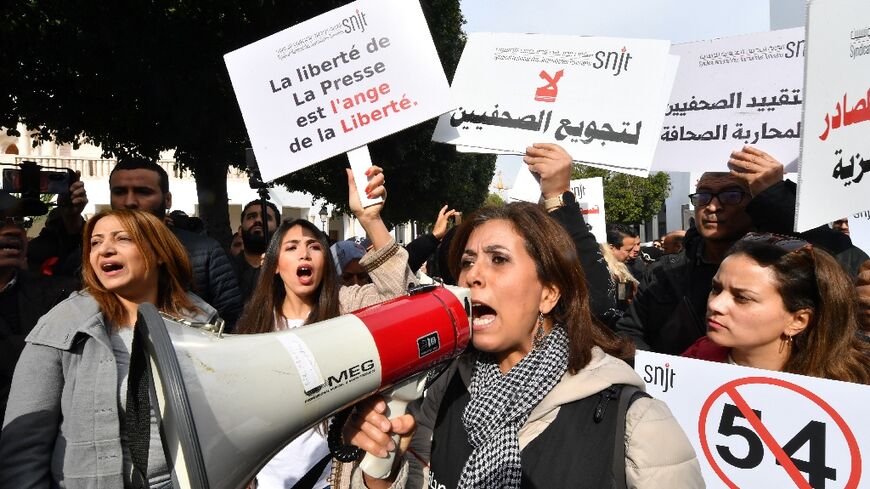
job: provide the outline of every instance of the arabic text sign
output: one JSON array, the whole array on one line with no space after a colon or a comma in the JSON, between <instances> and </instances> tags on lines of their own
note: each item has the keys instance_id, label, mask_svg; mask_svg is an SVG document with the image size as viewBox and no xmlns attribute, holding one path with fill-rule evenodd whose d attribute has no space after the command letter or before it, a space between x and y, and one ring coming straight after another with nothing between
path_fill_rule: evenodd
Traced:
<instances>
[{"instance_id":1,"label":"arabic text sign","mask_svg":"<svg viewBox=\"0 0 870 489\"><path fill-rule=\"evenodd\" d=\"M797 212L795 231L802 231L867 208L867 196L870 191L870 176L863 178L870 168L870 90L870 3L859 0L814 0L809 3L807 21L807 50L803 123L806 132L803 139L798 186Z\"/></svg>"},{"instance_id":2,"label":"arabic text sign","mask_svg":"<svg viewBox=\"0 0 870 489\"><path fill-rule=\"evenodd\" d=\"M418 1L394 0L358 0L227 54L225 60L263 179L268 181L449 111L449 88Z\"/></svg>"},{"instance_id":3,"label":"arabic text sign","mask_svg":"<svg viewBox=\"0 0 870 489\"><path fill-rule=\"evenodd\" d=\"M866 454L862 457L861 447L870 446L870 428L865 421L863 408L870 399L870 387L861 385L641 351L636 357L635 369L647 384L647 391L653 396L666 402L694 446L708 487L794 487L857 488L870 466Z\"/></svg>"},{"instance_id":4,"label":"arabic text sign","mask_svg":"<svg viewBox=\"0 0 870 489\"><path fill-rule=\"evenodd\" d=\"M538 142L554 142L563 146L575 160L612 165L617 168L629 168L646 173L651 162L669 89L670 68L669 42L663 41L523 34L495 34L477 33L469 36L451 87L452 105L460 108L439 118L433 140L457 145L479 147L509 153L523 153L526 147Z\"/></svg>"},{"instance_id":5,"label":"arabic text sign","mask_svg":"<svg viewBox=\"0 0 870 489\"><path fill-rule=\"evenodd\" d=\"M730 153L746 144L755 145L787 165L798 158L801 120L803 65L805 46L803 28L784 30L676 45L671 48L672 53L680 55L681 61L668 106L652 170L693 172L700 171L727 171L727 163Z\"/></svg>"}]
</instances>

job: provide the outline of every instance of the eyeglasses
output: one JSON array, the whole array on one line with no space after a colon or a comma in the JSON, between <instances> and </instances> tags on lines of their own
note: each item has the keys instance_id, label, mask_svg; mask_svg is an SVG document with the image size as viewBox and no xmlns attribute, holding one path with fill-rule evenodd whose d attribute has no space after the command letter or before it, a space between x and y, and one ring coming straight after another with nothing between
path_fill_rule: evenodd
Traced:
<instances>
[{"instance_id":1,"label":"eyeglasses","mask_svg":"<svg viewBox=\"0 0 870 489\"><path fill-rule=\"evenodd\" d=\"M800 250L805 248L812 249L812 245L805 240L792 236L783 235L772 233L762 233L750 232L741 238L741 241L756 242L771 244L790 252Z\"/></svg>"},{"instance_id":2,"label":"eyeglasses","mask_svg":"<svg viewBox=\"0 0 870 489\"><path fill-rule=\"evenodd\" d=\"M748 193L741 190L726 190L717 193L707 192L699 192L688 195L693 206L705 206L709 204L715 196L722 205L734 205L739 204Z\"/></svg>"}]
</instances>

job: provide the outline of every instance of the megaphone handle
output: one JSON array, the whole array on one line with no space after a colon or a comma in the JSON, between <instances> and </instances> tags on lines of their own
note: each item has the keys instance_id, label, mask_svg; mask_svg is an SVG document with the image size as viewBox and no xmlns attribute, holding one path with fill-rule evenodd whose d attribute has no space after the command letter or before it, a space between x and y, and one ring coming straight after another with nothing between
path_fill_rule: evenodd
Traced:
<instances>
[{"instance_id":1,"label":"megaphone handle","mask_svg":"<svg viewBox=\"0 0 870 489\"><path fill-rule=\"evenodd\" d=\"M396 446L396 450L389 451L386 458L377 457L369 453L365 454L360 464L360 468L369 476L379 479L384 479L390 475L398 448L400 439L399 435L393 434L392 439ZM400 415L405 414L408 401L397 399L388 399L386 412L384 414L388 419L396 415Z\"/></svg>"}]
</instances>

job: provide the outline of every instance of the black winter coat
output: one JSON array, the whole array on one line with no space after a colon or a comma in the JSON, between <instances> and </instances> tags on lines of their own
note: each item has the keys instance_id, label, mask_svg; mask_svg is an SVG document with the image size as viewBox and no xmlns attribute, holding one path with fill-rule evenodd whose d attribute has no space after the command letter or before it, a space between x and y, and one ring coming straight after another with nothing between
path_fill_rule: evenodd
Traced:
<instances>
[{"instance_id":1,"label":"black winter coat","mask_svg":"<svg viewBox=\"0 0 870 489\"><path fill-rule=\"evenodd\" d=\"M713 277L718 269L718 265L701 261L703 240L694 227L687 231L683 250L677 254L667 255L647 268L634 300L625 314L616 324L616 331L634 341L638 348L662 353L679 355L706 332L706 305ZM793 235L796 195L796 185L790 181L783 181L769 188L751 200L746 209L758 231ZM801 234L802 238L834 255L845 269L854 275L867 255L852 245L848 237L824 225Z\"/></svg>"},{"instance_id":2,"label":"black winter coat","mask_svg":"<svg viewBox=\"0 0 870 489\"><path fill-rule=\"evenodd\" d=\"M15 284L0 293L0 302L3 306L0 311L0 427L3 420L15 366L25 344L25 338L35 326L39 318L70 295L77 287L76 281L70 277L61 276L47 277L19 270Z\"/></svg>"},{"instance_id":3,"label":"black winter coat","mask_svg":"<svg viewBox=\"0 0 870 489\"><path fill-rule=\"evenodd\" d=\"M226 331L231 331L242 310L241 294L235 271L227 254L214 239L174 227L169 227L187 251L193 271L193 291L207 303L216 309L221 317L226 323Z\"/></svg>"}]
</instances>

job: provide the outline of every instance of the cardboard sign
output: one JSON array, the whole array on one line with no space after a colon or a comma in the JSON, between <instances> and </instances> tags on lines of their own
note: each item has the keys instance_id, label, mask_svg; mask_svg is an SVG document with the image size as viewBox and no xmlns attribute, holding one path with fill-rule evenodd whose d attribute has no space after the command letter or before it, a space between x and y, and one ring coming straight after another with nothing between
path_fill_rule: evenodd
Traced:
<instances>
[{"instance_id":1,"label":"cardboard sign","mask_svg":"<svg viewBox=\"0 0 870 489\"><path fill-rule=\"evenodd\" d=\"M867 208L867 196L870 191L870 176L864 176L870 169L870 58L870 3L860 0L814 0L809 3L807 19L807 45L803 124L804 129L797 195L797 211L795 230L801 232Z\"/></svg>"},{"instance_id":2,"label":"cardboard sign","mask_svg":"<svg viewBox=\"0 0 870 489\"><path fill-rule=\"evenodd\" d=\"M358 0L227 54L225 60L263 179L268 181L414 125L448 111L449 87L418 1L398 0Z\"/></svg>"},{"instance_id":3,"label":"cardboard sign","mask_svg":"<svg viewBox=\"0 0 870 489\"><path fill-rule=\"evenodd\" d=\"M652 170L693 172L704 171L728 171L727 162L731 152L749 144L770 154L785 165L796 167L800 143L804 52L805 54L804 28L791 29L674 45L670 52L680 56L681 61L669 102Z\"/></svg>"},{"instance_id":4,"label":"cardboard sign","mask_svg":"<svg viewBox=\"0 0 870 489\"><path fill-rule=\"evenodd\" d=\"M668 53L669 45L667 41L523 34L476 33L469 35L451 87L452 105L459 108L440 118L433 137L435 141L505 153L523 154L526 147L538 142L553 142L561 145L578 161L609 166L613 169L646 176L652 160L676 62Z\"/></svg>"},{"instance_id":5,"label":"cardboard sign","mask_svg":"<svg viewBox=\"0 0 870 489\"><path fill-rule=\"evenodd\" d=\"M635 370L647 384L647 392L656 398L665 401L694 446L708 488L774 487L779 488L864 488L870 463L862 450L870 445L870 426L866 421L865 407L870 400L870 387L862 385L639 351L635 361Z\"/></svg>"}]
</instances>

